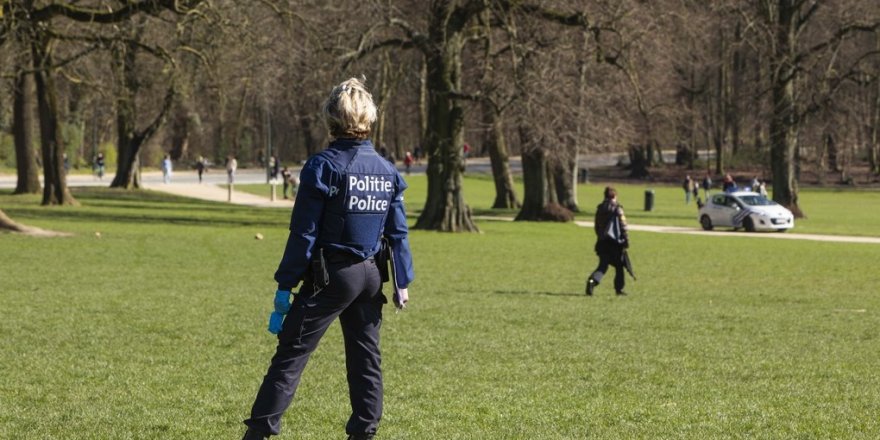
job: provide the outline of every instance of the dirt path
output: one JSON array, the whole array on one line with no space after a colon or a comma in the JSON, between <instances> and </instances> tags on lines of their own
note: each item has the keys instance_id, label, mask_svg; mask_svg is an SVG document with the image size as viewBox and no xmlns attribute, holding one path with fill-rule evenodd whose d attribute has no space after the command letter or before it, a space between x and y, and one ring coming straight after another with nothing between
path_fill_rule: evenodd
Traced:
<instances>
[{"instance_id":1,"label":"dirt path","mask_svg":"<svg viewBox=\"0 0 880 440\"><path fill-rule=\"evenodd\" d=\"M768 232L752 233L737 231L727 231L723 230L711 231L705 231L698 227L659 226L628 224L629 230L677 234L682 234L731 237L750 238L784 239L797 240L806 240L830 242L863 243L880 244L880 237L847 236L837 235L830 235L787 233ZM574 222L579 226L592 228L594 222L580 221Z\"/></svg>"},{"instance_id":2,"label":"dirt path","mask_svg":"<svg viewBox=\"0 0 880 440\"><path fill-rule=\"evenodd\" d=\"M163 192L180 196L219 202L227 202L230 197L228 189L212 184L198 184L182 183L160 184L147 184L143 188L155 191ZM233 191L231 197L231 202L235 204L258 207L291 209L293 205L293 200L281 198L281 192L279 187L276 200L272 201L268 197L263 197L243 192Z\"/></svg>"}]
</instances>

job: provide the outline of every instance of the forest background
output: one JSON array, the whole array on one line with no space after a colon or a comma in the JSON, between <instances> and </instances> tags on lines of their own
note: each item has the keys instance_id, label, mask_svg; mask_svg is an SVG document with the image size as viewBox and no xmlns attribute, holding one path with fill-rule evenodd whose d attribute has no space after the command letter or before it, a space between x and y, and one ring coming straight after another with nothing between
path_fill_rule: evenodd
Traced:
<instances>
[{"instance_id":1,"label":"forest background","mask_svg":"<svg viewBox=\"0 0 880 440\"><path fill-rule=\"evenodd\" d=\"M465 142L474 154L490 156L496 191L495 208L518 208L520 220L566 220L578 209L575 180L584 157L609 152L625 155L626 177L641 179L685 173L719 176L736 169L757 173L771 182L773 198L803 216L797 192L801 184L877 185L880 171L880 4L866 1L754 0L735 1L639 0L552 1L470 0L275 1L244 2L191 0L75 1L3 0L0 23L0 166L15 168L18 178L16 193L42 193L42 204L77 204L67 187L65 161L74 169L90 167L94 157L102 152L116 171L111 187L138 189L142 166L156 166L166 153L182 167L202 156L217 165L233 155L244 165L262 165L272 154L285 163L300 162L324 147L327 137L318 110L330 87L348 76L364 76L381 111L372 140L398 159L418 147L427 160L428 195L414 228L453 231L476 230L462 188ZM522 156L524 194L515 193L508 157ZM675 164L664 164L659 151L675 149Z\"/></svg>"}]
</instances>

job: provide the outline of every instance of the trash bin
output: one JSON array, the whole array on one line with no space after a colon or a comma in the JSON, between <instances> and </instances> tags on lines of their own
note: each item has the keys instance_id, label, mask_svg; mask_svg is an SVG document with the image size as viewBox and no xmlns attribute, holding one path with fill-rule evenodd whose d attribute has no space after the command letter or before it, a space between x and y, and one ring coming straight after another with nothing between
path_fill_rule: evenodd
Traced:
<instances>
[{"instance_id":1,"label":"trash bin","mask_svg":"<svg viewBox=\"0 0 880 440\"><path fill-rule=\"evenodd\" d=\"M644 197L644 211L653 211L655 191L651 189L646 189Z\"/></svg>"}]
</instances>

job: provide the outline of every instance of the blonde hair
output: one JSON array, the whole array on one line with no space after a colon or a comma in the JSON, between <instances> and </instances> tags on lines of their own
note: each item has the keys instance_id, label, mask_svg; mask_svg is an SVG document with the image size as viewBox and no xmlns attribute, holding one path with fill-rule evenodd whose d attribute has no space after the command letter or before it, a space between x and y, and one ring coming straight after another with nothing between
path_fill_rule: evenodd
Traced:
<instances>
[{"instance_id":1,"label":"blonde hair","mask_svg":"<svg viewBox=\"0 0 880 440\"><path fill-rule=\"evenodd\" d=\"M355 78L351 78L334 87L323 106L323 113L331 135L335 137L350 137L362 139L369 137L372 125L377 119L377 109L370 94L361 80Z\"/></svg>"}]
</instances>

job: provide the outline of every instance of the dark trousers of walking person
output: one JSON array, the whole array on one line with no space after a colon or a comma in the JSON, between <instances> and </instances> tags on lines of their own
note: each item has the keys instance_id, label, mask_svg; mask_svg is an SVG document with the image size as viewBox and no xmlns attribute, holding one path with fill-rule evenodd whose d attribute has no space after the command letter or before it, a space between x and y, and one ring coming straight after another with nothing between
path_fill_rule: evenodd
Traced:
<instances>
[{"instance_id":1,"label":"dark trousers of walking person","mask_svg":"<svg viewBox=\"0 0 880 440\"><path fill-rule=\"evenodd\" d=\"M624 273L624 269L622 256L623 248L614 243L599 242L596 247L596 251L599 258L599 263L596 269L589 277L595 281L596 285L600 284L602 279L610 266L615 267L614 287L616 292L622 292L625 284Z\"/></svg>"},{"instance_id":2,"label":"dark trousers of walking person","mask_svg":"<svg viewBox=\"0 0 880 440\"><path fill-rule=\"evenodd\" d=\"M308 277L304 282L303 289L295 296L289 312L284 321L276 352L254 402L250 418L244 422L251 429L267 435L277 435L280 431L282 415L291 403L308 359L326 330L338 316L341 323L345 349L347 376L352 413L346 425L346 432L353 435L375 433L382 413L383 388L379 347L379 332L382 316L382 306L387 301L381 290L380 276L374 259L358 262L341 262L328 258L329 285L316 294Z\"/></svg>"}]
</instances>

